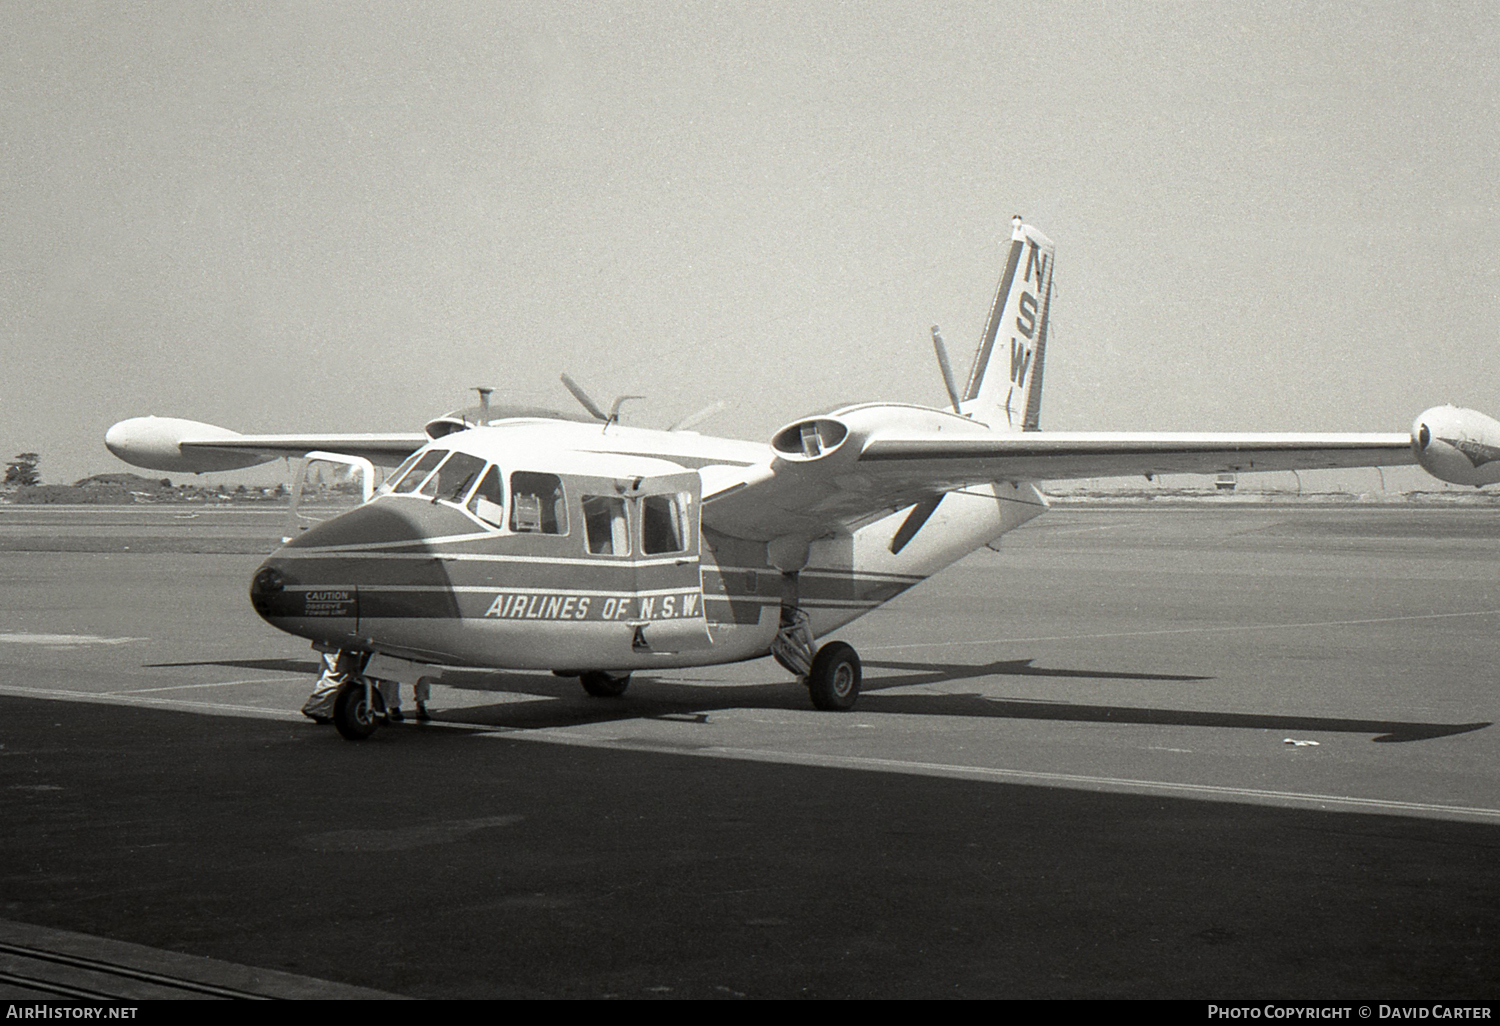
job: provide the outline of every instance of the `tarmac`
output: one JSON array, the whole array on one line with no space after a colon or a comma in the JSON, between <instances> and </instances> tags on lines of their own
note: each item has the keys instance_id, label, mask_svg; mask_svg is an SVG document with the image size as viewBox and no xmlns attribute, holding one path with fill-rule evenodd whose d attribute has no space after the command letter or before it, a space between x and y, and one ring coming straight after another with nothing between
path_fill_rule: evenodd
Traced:
<instances>
[{"instance_id":1,"label":"tarmac","mask_svg":"<svg viewBox=\"0 0 1500 1026\"><path fill-rule=\"evenodd\" d=\"M246 597L251 574L282 532L284 512L240 507L0 507L0 999L117 994L190 997L643 998L921 997L1457 1000L1500 998L1500 519L1485 510L1242 506L1055 510L839 632L864 658L865 688L854 712L823 714L774 662L636 675L624 699L590 699L574 681L543 674L480 675L434 691L435 724L397 724L355 744L297 714L315 672L314 652L256 618Z\"/></svg>"}]
</instances>

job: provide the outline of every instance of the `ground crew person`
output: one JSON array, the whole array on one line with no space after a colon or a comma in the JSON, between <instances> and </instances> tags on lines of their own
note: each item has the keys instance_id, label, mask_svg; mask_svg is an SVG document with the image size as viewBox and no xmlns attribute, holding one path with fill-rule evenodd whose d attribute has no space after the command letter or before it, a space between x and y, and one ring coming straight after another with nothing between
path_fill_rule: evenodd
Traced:
<instances>
[{"instance_id":1,"label":"ground crew person","mask_svg":"<svg viewBox=\"0 0 1500 1026\"><path fill-rule=\"evenodd\" d=\"M335 703L338 690L346 681L358 677L368 661L369 653L339 650L322 654L322 668L313 690L301 711L305 715L319 724L332 723Z\"/></svg>"},{"instance_id":2,"label":"ground crew person","mask_svg":"<svg viewBox=\"0 0 1500 1026\"><path fill-rule=\"evenodd\" d=\"M323 653L321 671L313 690L301 712L319 724L332 723L338 689L345 683L358 677L368 663L370 653L340 651ZM405 718L400 707L400 684L396 681L377 679L375 683L385 707L387 718L393 722L402 722ZM416 720L423 721L430 719L426 705L430 692L430 685L425 677L415 684Z\"/></svg>"}]
</instances>

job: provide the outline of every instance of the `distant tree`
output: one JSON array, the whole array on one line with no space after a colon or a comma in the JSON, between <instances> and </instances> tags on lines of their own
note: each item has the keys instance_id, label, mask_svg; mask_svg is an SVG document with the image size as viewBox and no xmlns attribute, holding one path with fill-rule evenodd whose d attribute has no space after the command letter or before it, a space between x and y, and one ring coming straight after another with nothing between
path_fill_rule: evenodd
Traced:
<instances>
[{"instance_id":1,"label":"distant tree","mask_svg":"<svg viewBox=\"0 0 1500 1026\"><path fill-rule=\"evenodd\" d=\"M8 463L3 483L22 486L30 486L38 484L40 480L37 470L40 458L38 454L33 452L17 454L14 460Z\"/></svg>"}]
</instances>

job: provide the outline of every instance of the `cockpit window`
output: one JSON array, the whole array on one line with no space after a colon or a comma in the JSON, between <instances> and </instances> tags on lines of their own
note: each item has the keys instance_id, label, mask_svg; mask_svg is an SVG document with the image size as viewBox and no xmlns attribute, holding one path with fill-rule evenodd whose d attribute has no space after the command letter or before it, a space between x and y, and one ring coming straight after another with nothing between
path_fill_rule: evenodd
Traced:
<instances>
[{"instance_id":1,"label":"cockpit window","mask_svg":"<svg viewBox=\"0 0 1500 1026\"><path fill-rule=\"evenodd\" d=\"M460 504L486 465L483 459L465 453L455 452L439 469L436 476L436 497Z\"/></svg>"},{"instance_id":2,"label":"cockpit window","mask_svg":"<svg viewBox=\"0 0 1500 1026\"><path fill-rule=\"evenodd\" d=\"M382 486L382 492L389 492L397 481L405 474L420 457L421 453L414 453L387 475Z\"/></svg>"},{"instance_id":3,"label":"cockpit window","mask_svg":"<svg viewBox=\"0 0 1500 1026\"><path fill-rule=\"evenodd\" d=\"M690 497L689 493L672 495L651 495L644 498L642 505L642 551L649 556L683 551L687 546L686 513Z\"/></svg>"},{"instance_id":4,"label":"cockpit window","mask_svg":"<svg viewBox=\"0 0 1500 1026\"><path fill-rule=\"evenodd\" d=\"M469 501L468 508L480 519L497 528L502 524L504 496L499 468L491 465L484 475Z\"/></svg>"},{"instance_id":5,"label":"cockpit window","mask_svg":"<svg viewBox=\"0 0 1500 1026\"><path fill-rule=\"evenodd\" d=\"M393 491L397 493L409 493L415 490L444 457L448 456L448 450L434 449L423 454L416 464L395 484Z\"/></svg>"},{"instance_id":6,"label":"cockpit window","mask_svg":"<svg viewBox=\"0 0 1500 1026\"><path fill-rule=\"evenodd\" d=\"M560 478L551 474L517 471L511 475L511 527L513 531L550 534L566 534L568 529L564 494Z\"/></svg>"}]
</instances>

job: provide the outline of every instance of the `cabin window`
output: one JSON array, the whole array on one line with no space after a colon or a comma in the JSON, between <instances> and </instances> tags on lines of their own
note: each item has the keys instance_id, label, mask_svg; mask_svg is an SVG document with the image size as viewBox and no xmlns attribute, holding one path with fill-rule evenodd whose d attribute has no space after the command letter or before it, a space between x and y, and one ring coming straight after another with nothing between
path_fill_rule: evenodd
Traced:
<instances>
[{"instance_id":1,"label":"cabin window","mask_svg":"<svg viewBox=\"0 0 1500 1026\"><path fill-rule=\"evenodd\" d=\"M415 491L442 459L448 455L448 450L428 450L411 469L404 474L394 487L394 492L401 494Z\"/></svg>"},{"instance_id":2,"label":"cabin window","mask_svg":"<svg viewBox=\"0 0 1500 1026\"><path fill-rule=\"evenodd\" d=\"M565 499L561 481L556 475L532 472L513 472L511 479L511 527L513 531L526 533L567 534L567 521Z\"/></svg>"},{"instance_id":3,"label":"cabin window","mask_svg":"<svg viewBox=\"0 0 1500 1026\"><path fill-rule=\"evenodd\" d=\"M594 554L617 555L629 555L630 547L624 499L618 497L585 495L581 500L587 538L588 551Z\"/></svg>"},{"instance_id":4,"label":"cabin window","mask_svg":"<svg viewBox=\"0 0 1500 1026\"><path fill-rule=\"evenodd\" d=\"M481 520L497 528L503 523L503 488L499 468L491 465L480 481L468 503L469 510Z\"/></svg>"},{"instance_id":5,"label":"cabin window","mask_svg":"<svg viewBox=\"0 0 1500 1026\"><path fill-rule=\"evenodd\" d=\"M645 497L642 503L642 552L648 555L666 554L685 550L688 543L685 517L691 495L680 493L673 495L653 495Z\"/></svg>"},{"instance_id":6,"label":"cabin window","mask_svg":"<svg viewBox=\"0 0 1500 1026\"><path fill-rule=\"evenodd\" d=\"M436 476L436 497L456 503L461 503L487 464L483 459L465 453L455 452L439 469Z\"/></svg>"}]
</instances>

